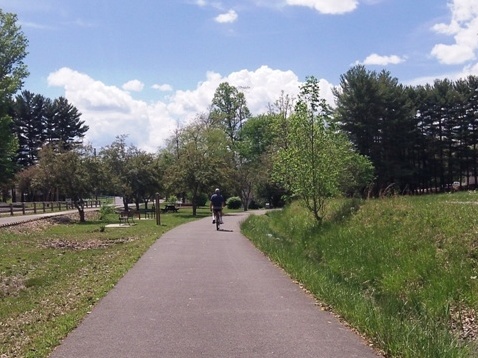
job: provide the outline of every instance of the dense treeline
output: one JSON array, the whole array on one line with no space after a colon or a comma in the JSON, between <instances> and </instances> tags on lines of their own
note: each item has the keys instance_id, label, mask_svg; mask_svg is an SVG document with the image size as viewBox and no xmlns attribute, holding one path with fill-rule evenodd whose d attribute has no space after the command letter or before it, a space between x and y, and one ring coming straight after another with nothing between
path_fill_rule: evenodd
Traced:
<instances>
[{"instance_id":1,"label":"dense treeline","mask_svg":"<svg viewBox=\"0 0 478 358\"><path fill-rule=\"evenodd\" d=\"M71 150L85 134L89 128L80 118L82 114L62 96L52 101L52 100L41 95L32 93L28 91L24 91L19 95L17 95L11 107L13 122L13 130L17 137L18 141L18 146L16 162L20 168L26 168L37 163L39 150L46 145L54 145L63 150Z\"/></svg>"},{"instance_id":2,"label":"dense treeline","mask_svg":"<svg viewBox=\"0 0 478 358\"><path fill-rule=\"evenodd\" d=\"M379 72L368 71L362 66L356 66L341 77L340 85L335 91L337 101L336 118L342 129L346 131L359 152L369 157L376 168L375 193L379 193L392 184L402 192L445 191L454 180L460 182L463 186L474 187L478 173L477 149L478 133L478 78L473 76L453 82L449 80L436 80L433 85L415 86L403 86L386 71Z\"/></svg>"}]
</instances>

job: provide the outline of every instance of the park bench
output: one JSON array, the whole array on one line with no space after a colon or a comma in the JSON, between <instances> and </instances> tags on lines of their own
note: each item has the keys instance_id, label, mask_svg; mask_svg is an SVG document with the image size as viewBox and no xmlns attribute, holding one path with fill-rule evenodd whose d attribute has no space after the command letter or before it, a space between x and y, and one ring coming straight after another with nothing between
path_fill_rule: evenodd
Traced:
<instances>
[{"instance_id":1,"label":"park bench","mask_svg":"<svg viewBox=\"0 0 478 358\"><path fill-rule=\"evenodd\" d=\"M150 209L146 209L143 211L144 217L145 218L153 218L157 215L154 214L156 213L154 208Z\"/></svg>"},{"instance_id":2,"label":"park bench","mask_svg":"<svg viewBox=\"0 0 478 358\"><path fill-rule=\"evenodd\" d=\"M179 208L178 208L173 205L165 205L165 207L160 210L164 213L171 212L178 212Z\"/></svg>"},{"instance_id":3,"label":"park bench","mask_svg":"<svg viewBox=\"0 0 478 358\"><path fill-rule=\"evenodd\" d=\"M123 211L119 212L119 223L122 224L122 223L126 224L130 224L130 218L133 223L134 223L134 212L131 210L127 211Z\"/></svg>"}]
</instances>

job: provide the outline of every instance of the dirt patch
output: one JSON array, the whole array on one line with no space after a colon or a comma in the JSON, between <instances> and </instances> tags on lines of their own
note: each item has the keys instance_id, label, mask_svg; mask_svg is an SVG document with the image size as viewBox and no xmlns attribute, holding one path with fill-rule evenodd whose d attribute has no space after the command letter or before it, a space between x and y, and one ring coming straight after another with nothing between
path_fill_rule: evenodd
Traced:
<instances>
[{"instance_id":1,"label":"dirt patch","mask_svg":"<svg viewBox=\"0 0 478 358\"><path fill-rule=\"evenodd\" d=\"M461 340L468 341L478 341L478 323L476 315L476 311L472 308L452 308L450 313L451 315L452 326L452 330Z\"/></svg>"},{"instance_id":2,"label":"dirt patch","mask_svg":"<svg viewBox=\"0 0 478 358\"><path fill-rule=\"evenodd\" d=\"M35 232L40 232L45 230L49 227L53 225L66 225L80 222L79 221L79 214L75 213L74 214L62 215L50 217L43 219L36 220L10 226L3 228L8 232L18 234L23 234ZM99 213L95 211L86 211L85 214L85 220L89 221L92 220L97 220L99 216Z\"/></svg>"},{"instance_id":3,"label":"dirt patch","mask_svg":"<svg viewBox=\"0 0 478 358\"><path fill-rule=\"evenodd\" d=\"M0 297L10 296L14 296L16 295L25 288L24 278L19 276L12 276L10 277L0 277Z\"/></svg>"},{"instance_id":4,"label":"dirt patch","mask_svg":"<svg viewBox=\"0 0 478 358\"><path fill-rule=\"evenodd\" d=\"M75 214L62 215L51 217L47 219L50 223L55 224L67 224L78 223L79 221L79 214L77 213L73 213ZM86 211L85 214L85 220L87 221L98 220L100 214L96 211Z\"/></svg>"},{"instance_id":5,"label":"dirt patch","mask_svg":"<svg viewBox=\"0 0 478 358\"><path fill-rule=\"evenodd\" d=\"M132 237L125 237L125 238L102 240L98 239L83 241L61 240L63 239L48 241L42 245L43 248L47 248L67 250L77 250L77 251L93 249L106 248L114 245L128 243L136 240L138 238Z\"/></svg>"},{"instance_id":6,"label":"dirt patch","mask_svg":"<svg viewBox=\"0 0 478 358\"><path fill-rule=\"evenodd\" d=\"M18 234L26 234L36 232L40 232L45 230L52 225L50 222L45 219L41 220L39 220L27 222L19 224L13 226L9 226L2 229L9 233Z\"/></svg>"},{"instance_id":7,"label":"dirt patch","mask_svg":"<svg viewBox=\"0 0 478 358\"><path fill-rule=\"evenodd\" d=\"M66 215L51 217L45 220L48 222L52 225L68 225L73 223L77 221L78 219L78 215L76 214L69 214L71 215Z\"/></svg>"}]
</instances>

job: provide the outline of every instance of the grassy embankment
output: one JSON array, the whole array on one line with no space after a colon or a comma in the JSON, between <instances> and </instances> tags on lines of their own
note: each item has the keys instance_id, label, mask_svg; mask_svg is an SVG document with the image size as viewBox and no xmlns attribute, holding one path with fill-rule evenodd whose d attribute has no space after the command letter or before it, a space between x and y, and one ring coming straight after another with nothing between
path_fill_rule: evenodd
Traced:
<instances>
[{"instance_id":1,"label":"grassy embankment","mask_svg":"<svg viewBox=\"0 0 478 358\"><path fill-rule=\"evenodd\" d=\"M104 228L108 223L118 223L118 215L110 213L101 218L97 213L89 214L86 224L81 224L76 220L59 219L43 220L8 228L0 228L0 357L47 357L49 353L69 331L73 329L99 299L104 296L153 243L165 232L178 225L195 219L190 208L182 208L178 214L161 214L161 226L157 226L155 220L137 220L134 226L127 228ZM202 209L197 212L199 218L210 215L209 210Z\"/></svg>"},{"instance_id":2,"label":"grassy embankment","mask_svg":"<svg viewBox=\"0 0 478 358\"><path fill-rule=\"evenodd\" d=\"M262 216L252 216L243 227L243 231L256 245L324 304L363 334L389 357L448 357L477 357L478 353L475 345L478 334L478 321L475 311L478 307L478 193L460 193L418 197L401 197L363 201L332 201L322 225L316 225L312 217L297 205Z\"/></svg>"}]
</instances>

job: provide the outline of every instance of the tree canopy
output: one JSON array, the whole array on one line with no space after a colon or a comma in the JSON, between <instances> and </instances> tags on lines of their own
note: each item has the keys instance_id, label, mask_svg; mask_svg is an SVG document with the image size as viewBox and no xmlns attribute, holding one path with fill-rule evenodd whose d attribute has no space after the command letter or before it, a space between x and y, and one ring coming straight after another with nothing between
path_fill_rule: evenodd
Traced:
<instances>
[{"instance_id":1,"label":"tree canopy","mask_svg":"<svg viewBox=\"0 0 478 358\"><path fill-rule=\"evenodd\" d=\"M171 158L171 164L166 168L165 179L169 187L169 192L175 195L179 194L186 193L191 200L193 207L193 212L195 215L201 194L206 194L210 192L212 187L223 185L227 182L231 172L229 154L227 148L227 142L223 130L213 125L202 117L198 117L195 121L191 123L183 129L177 131L172 139L170 149L174 149L174 154Z\"/></svg>"},{"instance_id":2,"label":"tree canopy","mask_svg":"<svg viewBox=\"0 0 478 358\"><path fill-rule=\"evenodd\" d=\"M478 79L473 76L453 82L447 79L437 80L432 84L422 86L408 87L399 84L398 80L385 71L379 73L368 71L362 66L356 66L341 77L340 87L334 91L337 99L336 119L340 127L345 131L360 153L369 157L376 169L375 194L379 194L391 186L395 187L401 192L424 192L448 190L451 183L457 181L464 185L475 185L478 181L478 125Z\"/></svg>"},{"instance_id":3,"label":"tree canopy","mask_svg":"<svg viewBox=\"0 0 478 358\"><path fill-rule=\"evenodd\" d=\"M24 80L29 74L26 64L23 61L27 54L28 41L17 22L17 17L15 14L3 12L0 8L0 105L5 106L7 101L23 86ZM0 109L4 114L6 107L0 107Z\"/></svg>"},{"instance_id":4,"label":"tree canopy","mask_svg":"<svg viewBox=\"0 0 478 358\"><path fill-rule=\"evenodd\" d=\"M15 171L15 166L14 159L18 145L14 132L12 130L12 120L9 114L10 105L12 96L22 87L24 79L28 76L27 67L23 61L27 54L27 48L28 42L17 22L17 18L14 14L3 12L0 8L0 184L4 184L7 181L12 178Z\"/></svg>"},{"instance_id":5,"label":"tree canopy","mask_svg":"<svg viewBox=\"0 0 478 358\"><path fill-rule=\"evenodd\" d=\"M309 77L301 89L294 113L290 116L287 137L288 146L279 149L274 160L274 176L280 182L294 195L301 199L304 204L313 214L318 221L322 220L326 202L330 198L340 193L341 185L345 184L344 177L352 177L358 173L349 170L351 163L362 164L363 168L360 174L371 175L367 171L370 166L364 157L359 163L355 160L357 156L347 138L333 125L331 109L320 96L318 80L313 77Z\"/></svg>"}]
</instances>

